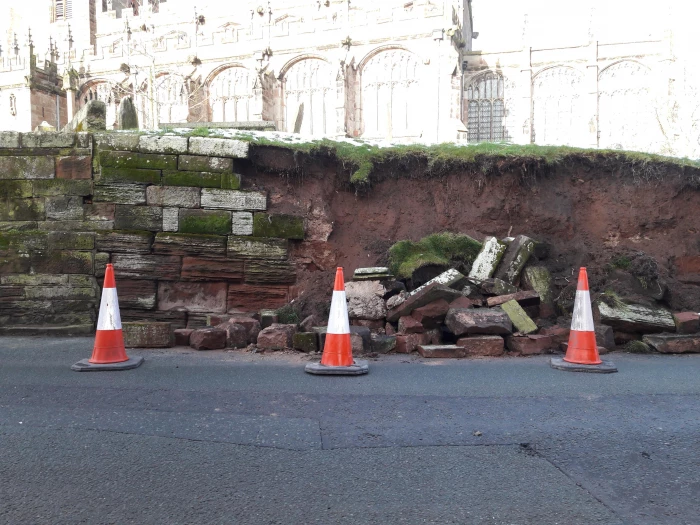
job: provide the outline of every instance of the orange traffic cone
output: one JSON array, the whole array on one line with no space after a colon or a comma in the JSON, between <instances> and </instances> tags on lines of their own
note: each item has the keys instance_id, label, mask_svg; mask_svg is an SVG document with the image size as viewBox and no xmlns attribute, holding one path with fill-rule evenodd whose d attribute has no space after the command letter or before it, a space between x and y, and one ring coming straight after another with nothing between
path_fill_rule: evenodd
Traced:
<instances>
[{"instance_id":1,"label":"orange traffic cone","mask_svg":"<svg viewBox=\"0 0 700 525\"><path fill-rule=\"evenodd\" d=\"M367 361L355 361L352 356L351 340L344 281L343 268L338 267L336 273L335 282L325 342L321 363L309 363L305 368L306 372L319 375L360 375L368 373L369 367Z\"/></svg>"},{"instance_id":2,"label":"orange traffic cone","mask_svg":"<svg viewBox=\"0 0 700 525\"><path fill-rule=\"evenodd\" d=\"M97 328L92 358L82 360L72 366L74 371L91 371L124 370L135 368L143 363L143 357L129 358L126 353L124 344L118 299L114 275L113 264L107 264L106 269Z\"/></svg>"},{"instance_id":3,"label":"orange traffic cone","mask_svg":"<svg viewBox=\"0 0 700 525\"><path fill-rule=\"evenodd\" d=\"M612 362L601 360L598 352L592 313L587 273L586 267L580 268L570 335L565 358L552 358L550 363L552 367L563 370L605 373L617 372L617 368Z\"/></svg>"}]
</instances>

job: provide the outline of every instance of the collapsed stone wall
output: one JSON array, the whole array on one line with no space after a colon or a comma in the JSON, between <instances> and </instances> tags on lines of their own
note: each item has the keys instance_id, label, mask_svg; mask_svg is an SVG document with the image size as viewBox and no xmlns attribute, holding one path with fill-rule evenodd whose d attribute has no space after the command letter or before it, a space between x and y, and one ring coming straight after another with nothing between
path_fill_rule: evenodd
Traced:
<instances>
[{"instance_id":1,"label":"collapsed stone wall","mask_svg":"<svg viewBox=\"0 0 700 525\"><path fill-rule=\"evenodd\" d=\"M296 268L289 258L290 247L304 238L304 219L300 216L267 213L267 193L260 189L241 190L240 164L248 157L249 146L245 141L131 134L35 134L1 133L0 142L0 333L20 333L39 327L64 333L90 333L94 328L105 264L114 263L123 320L169 321L173 327L204 326L208 314L281 307L290 300L290 289L296 281Z\"/></svg>"},{"instance_id":2,"label":"collapsed stone wall","mask_svg":"<svg viewBox=\"0 0 700 525\"><path fill-rule=\"evenodd\" d=\"M0 333L21 333L37 327L68 333L87 333L93 331L105 263L114 263L123 320L169 321L175 328L204 326L208 315L254 311L282 306L293 300L304 316L313 309L320 321L326 314L335 265L345 266L347 278L356 268L385 265L388 246L402 239L417 240L439 231L463 232L477 239L525 234L551 246L545 264L552 273L557 295L570 287L578 266L588 265L592 291L603 293L613 280L625 284L605 267L634 263L631 252L644 252L658 262L658 274L668 287L660 301L675 311L700 311L700 192L680 166L655 164L655 178L645 181L610 157L563 165L543 175L524 177L516 162L508 158L508 168L496 174L477 169L449 168L437 176L425 176L425 162L407 157L377 165L377 176L361 189L349 181L354 168L329 155L294 152L290 149L226 139L130 133L78 134L0 133Z\"/></svg>"}]
</instances>

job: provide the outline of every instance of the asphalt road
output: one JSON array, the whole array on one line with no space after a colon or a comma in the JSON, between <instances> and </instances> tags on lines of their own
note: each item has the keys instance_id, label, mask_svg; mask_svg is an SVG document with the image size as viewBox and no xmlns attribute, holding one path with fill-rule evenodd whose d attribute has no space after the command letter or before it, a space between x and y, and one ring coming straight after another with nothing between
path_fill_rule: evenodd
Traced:
<instances>
[{"instance_id":1,"label":"asphalt road","mask_svg":"<svg viewBox=\"0 0 700 525\"><path fill-rule=\"evenodd\" d=\"M388 356L372 362L368 377L316 377L303 373L304 357L288 354L272 356L229 352L199 353L185 349L129 351L147 358L137 370L107 373L72 373L69 365L91 354L92 339L0 338L0 523L15 524L367 524L649 524L700 524L700 356L650 356L611 354L621 372L610 375L577 374L552 370L545 359L424 360L406 356Z\"/></svg>"}]
</instances>

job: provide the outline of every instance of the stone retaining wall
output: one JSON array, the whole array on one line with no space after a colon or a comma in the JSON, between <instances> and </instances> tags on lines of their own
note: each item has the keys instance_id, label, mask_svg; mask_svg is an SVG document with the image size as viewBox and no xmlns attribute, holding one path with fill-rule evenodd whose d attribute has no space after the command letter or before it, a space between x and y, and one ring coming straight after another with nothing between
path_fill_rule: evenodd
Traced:
<instances>
[{"instance_id":1,"label":"stone retaining wall","mask_svg":"<svg viewBox=\"0 0 700 525\"><path fill-rule=\"evenodd\" d=\"M21 333L40 328L68 333L88 333L94 330L105 263L114 263L123 320L159 320L171 322L174 328L203 325L208 314L274 308L288 303L291 287L296 281L296 268L288 258L290 248L304 238L304 219L300 216L267 214L267 192L241 190L240 167L248 156L248 143L236 140L129 134L84 134L0 133L0 333Z\"/></svg>"}]
</instances>

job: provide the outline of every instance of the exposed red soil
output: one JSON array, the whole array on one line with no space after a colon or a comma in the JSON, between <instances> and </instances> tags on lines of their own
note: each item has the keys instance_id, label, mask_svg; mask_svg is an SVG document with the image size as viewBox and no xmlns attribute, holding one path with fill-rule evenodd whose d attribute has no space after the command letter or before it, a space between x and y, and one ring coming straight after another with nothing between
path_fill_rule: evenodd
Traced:
<instances>
[{"instance_id":1,"label":"exposed red soil","mask_svg":"<svg viewBox=\"0 0 700 525\"><path fill-rule=\"evenodd\" d=\"M297 289L301 296L326 301L332 281L332 271L336 265L344 267L347 280L356 268L387 264L387 248L401 239L417 240L434 232L449 231L465 233L479 240L488 235L499 237L522 234L550 244L552 249L545 263L554 274L560 287L574 280L578 266L588 266L592 289L600 291L609 273L608 262L622 254L642 251L657 261L659 274L668 281L670 291L663 300L675 310L700 309L700 191L685 185L676 172L654 182L641 182L622 169L615 172L582 165L556 169L547 175L523 180L522 172L514 170L498 175L454 171L438 178L421 178L419 170L385 178L359 193L347 183L347 172L331 159L314 159L301 169L291 153L267 147L245 170L248 183L269 190L270 212L304 214L307 219L307 240L295 246L293 254L300 268Z\"/></svg>"}]
</instances>

